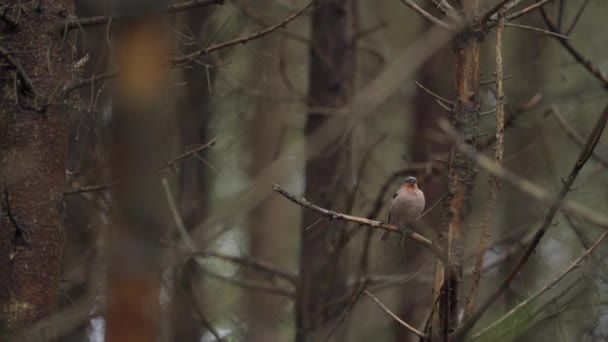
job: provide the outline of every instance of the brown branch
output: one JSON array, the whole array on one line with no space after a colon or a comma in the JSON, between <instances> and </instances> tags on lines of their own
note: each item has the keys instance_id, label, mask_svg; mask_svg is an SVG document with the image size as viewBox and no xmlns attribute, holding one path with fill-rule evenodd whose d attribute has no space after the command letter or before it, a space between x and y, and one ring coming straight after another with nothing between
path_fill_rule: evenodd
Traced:
<instances>
[{"instance_id":1,"label":"brown branch","mask_svg":"<svg viewBox=\"0 0 608 342\"><path fill-rule=\"evenodd\" d=\"M545 5L550 2L552 2L555 0L542 0L519 11L511 14L506 17L507 21L511 21L516 19L532 11Z\"/></svg>"},{"instance_id":2,"label":"brown branch","mask_svg":"<svg viewBox=\"0 0 608 342\"><path fill-rule=\"evenodd\" d=\"M10 53L4 46L0 45L0 54L15 70L17 74L23 83L25 88L37 97L40 96L32 82L25 71L20 63L16 59L12 57ZM16 93L15 96L19 96Z\"/></svg>"},{"instance_id":3,"label":"brown branch","mask_svg":"<svg viewBox=\"0 0 608 342\"><path fill-rule=\"evenodd\" d=\"M284 20L277 24L248 35L233 39L207 47L184 56L172 58L169 62L172 67L181 66L194 61L198 58L209 53L232 46L246 43L264 36L286 25L301 15L312 6L313 2L311 2L300 10L285 18ZM116 77L120 71L117 70L106 73L90 77L92 78L77 82L67 87L62 92L64 97L66 96L71 92L81 87L96 83L105 80Z\"/></svg>"},{"instance_id":4,"label":"brown branch","mask_svg":"<svg viewBox=\"0 0 608 342\"><path fill-rule=\"evenodd\" d=\"M210 46L182 57L174 58L171 62L172 65L180 65L193 60L205 54L234 45L240 44L244 44L250 41L264 36L280 28L284 28L288 24L304 13L313 5L314 1L310 1L306 6L287 17L279 23L249 35L230 40Z\"/></svg>"},{"instance_id":5,"label":"brown branch","mask_svg":"<svg viewBox=\"0 0 608 342\"><path fill-rule=\"evenodd\" d=\"M293 298L295 295L295 291L283 289L273 286L269 286L260 282L244 279L239 279L232 277L228 277L206 269L200 258L194 256L194 260L205 274L215 278L221 280L249 289L263 292L275 295ZM194 241L188 232L179 213L169 187L168 181L163 177L162 182L168 204L176 227L189 252L196 256L199 252Z\"/></svg>"},{"instance_id":6,"label":"brown branch","mask_svg":"<svg viewBox=\"0 0 608 342\"><path fill-rule=\"evenodd\" d=\"M383 304L380 302L381 301L367 290L363 292L366 295L380 307L384 312L390 316L402 326L409 331L420 337L423 341L428 337L423 333L402 320Z\"/></svg>"},{"instance_id":7,"label":"brown branch","mask_svg":"<svg viewBox=\"0 0 608 342\"><path fill-rule=\"evenodd\" d=\"M490 179L490 197L486 209L483 221L481 236L471 282L469 286L469 292L466 298L465 303L464 320L467 321L474 312L479 290L483 268L483 263L487 248L491 235L491 228L494 224L496 212L498 190L500 186L500 179L493 175ZM496 31L496 38L495 59L496 69L495 73L496 81L496 125L495 134L496 135L494 164L498 167L502 167L504 144L504 128L505 124L504 115L504 110L505 100L503 86L503 72L502 49L503 32L505 24L505 8L500 8L498 14L498 25Z\"/></svg>"},{"instance_id":8,"label":"brown branch","mask_svg":"<svg viewBox=\"0 0 608 342\"><path fill-rule=\"evenodd\" d=\"M208 142L181 154L173 159L167 162L161 166L156 169L156 172L160 172L164 171L168 167L172 167L176 163L186 158L194 155L213 146L217 140L217 136ZM112 181L107 183L96 185L83 186L81 187L65 191L63 195L66 196L90 192L107 190L116 186L120 183L116 181Z\"/></svg>"},{"instance_id":9,"label":"brown branch","mask_svg":"<svg viewBox=\"0 0 608 342\"><path fill-rule=\"evenodd\" d=\"M456 10L450 5L448 1L444 0L430 0L435 6L435 8L444 14L452 19L456 20L460 20L460 17Z\"/></svg>"},{"instance_id":10,"label":"brown branch","mask_svg":"<svg viewBox=\"0 0 608 342\"><path fill-rule=\"evenodd\" d=\"M530 244L500 286L490 296L461 328L456 332L456 340L463 340L485 312L504 292L534 252L537 246L551 225L554 217L560 208L608 230L608 218L576 203L564 200L580 171L589 159L603 132L608 118L608 106L606 106L597 121L574 165L567 179L563 181L563 187L556 197L551 201L551 197L546 191L530 182L514 175L495 165L485 157L470 150L461 142L456 142L459 149L478 164L494 175L503 179L519 189L537 198L552 202L543 222L535 234ZM458 139L453 130L446 121L441 124L449 133L452 137Z\"/></svg>"},{"instance_id":11,"label":"brown branch","mask_svg":"<svg viewBox=\"0 0 608 342\"><path fill-rule=\"evenodd\" d=\"M426 11L419 6L412 0L399 0L403 3L419 14L425 19L429 21L429 22L438 26L446 28L450 28L450 25L435 17L431 14Z\"/></svg>"},{"instance_id":12,"label":"brown branch","mask_svg":"<svg viewBox=\"0 0 608 342\"><path fill-rule=\"evenodd\" d=\"M485 25L489 22L491 17L500 11L510 0L501 0L493 7L480 16L480 18L479 22Z\"/></svg>"},{"instance_id":13,"label":"brown branch","mask_svg":"<svg viewBox=\"0 0 608 342\"><path fill-rule=\"evenodd\" d=\"M570 35L575 28L578 22L590 0L584 0L581 6L577 12L570 26L566 31L566 35Z\"/></svg>"},{"instance_id":14,"label":"brown branch","mask_svg":"<svg viewBox=\"0 0 608 342\"><path fill-rule=\"evenodd\" d=\"M492 323L486 328L472 336L473 339L478 338L484 335L499 325L507 319L512 316L531 302L547 291L552 288L570 272L579 267L580 264L591 255L594 250L608 237L608 232L604 232L593 244L572 263L565 269L556 276L548 283L536 292L517 305L504 315Z\"/></svg>"},{"instance_id":15,"label":"brown branch","mask_svg":"<svg viewBox=\"0 0 608 342\"><path fill-rule=\"evenodd\" d=\"M531 26L510 23L506 23L505 26L510 27L522 29L532 31L537 33L551 36L563 39L570 40L571 38L565 35L546 30L545 30Z\"/></svg>"},{"instance_id":16,"label":"brown branch","mask_svg":"<svg viewBox=\"0 0 608 342\"><path fill-rule=\"evenodd\" d=\"M355 223L377 229L381 229L389 231L401 233L401 229L396 226L378 221L336 212L318 206L310 202L304 198L293 195L282 188L278 184L273 184L273 190L293 202L305 208L312 210L333 220L342 220ZM417 233L411 231L411 234L406 234L407 237L424 246L429 249L439 257L441 256L441 251L434 246L432 241Z\"/></svg>"},{"instance_id":17,"label":"brown branch","mask_svg":"<svg viewBox=\"0 0 608 342\"><path fill-rule=\"evenodd\" d=\"M102 25L111 21L115 21L119 19L116 15L103 15L99 16L84 18L71 18L67 24L67 29L69 30L91 26ZM190 1L185 1L168 6L161 14L169 14L194 8L212 5L223 5L224 0L194 0Z\"/></svg>"},{"instance_id":18,"label":"brown branch","mask_svg":"<svg viewBox=\"0 0 608 342\"><path fill-rule=\"evenodd\" d=\"M595 64L580 53L568 40L558 36L556 38L565 49L574 57L577 62L581 64L595 77L601 82L604 88L608 89L608 79ZM547 26L552 32L556 33L561 34L559 29L548 16L545 10L541 7L541 13L544 20Z\"/></svg>"},{"instance_id":19,"label":"brown branch","mask_svg":"<svg viewBox=\"0 0 608 342\"><path fill-rule=\"evenodd\" d=\"M454 101L450 100L439 95L427 88L417 81L415 81L415 84L420 88L426 92L430 95L436 98L438 101L443 102L450 105L450 108L454 106Z\"/></svg>"},{"instance_id":20,"label":"brown branch","mask_svg":"<svg viewBox=\"0 0 608 342\"><path fill-rule=\"evenodd\" d=\"M206 257L212 257L228 261L234 263L244 265L261 272L266 273L273 276L282 278L286 280L295 285L298 280L298 275L284 270L276 266L269 263L253 259L234 256L227 255L211 251L199 251L194 254L195 256Z\"/></svg>"}]
</instances>

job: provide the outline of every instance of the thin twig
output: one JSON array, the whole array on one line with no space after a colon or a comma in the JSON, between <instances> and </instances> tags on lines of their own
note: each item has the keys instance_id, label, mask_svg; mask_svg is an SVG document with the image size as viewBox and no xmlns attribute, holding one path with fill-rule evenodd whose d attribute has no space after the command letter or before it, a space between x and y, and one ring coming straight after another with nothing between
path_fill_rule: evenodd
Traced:
<instances>
[{"instance_id":1,"label":"thin twig","mask_svg":"<svg viewBox=\"0 0 608 342\"><path fill-rule=\"evenodd\" d=\"M204 267L202 260L198 257L193 257L196 262L206 274L215 278L249 289L286 297L292 298L295 296L295 292L291 290L287 290L264 284L259 282L243 279L239 279L232 277L228 277L209 270ZM181 237L190 253L196 255L198 251L196 244L188 232L185 226L173 199L168 182L164 177L162 181L167 201L175 224Z\"/></svg>"},{"instance_id":2,"label":"thin twig","mask_svg":"<svg viewBox=\"0 0 608 342\"><path fill-rule=\"evenodd\" d=\"M402 326L411 332L418 336L423 340L427 338L427 336L423 333L402 320L389 309L382 303L381 304L380 300L368 291L364 291L365 296L366 294L373 301L386 313L390 316Z\"/></svg>"},{"instance_id":3,"label":"thin twig","mask_svg":"<svg viewBox=\"0 0 608 342\"><path fill-rule=\"evenodd\" d=\"M499 12L510 0L501 0L493 7L480 16L480 23L484 24L484 25L488 23L493 15Z\"/></svg>"},{"instance_id":4,"label":"thin twig","mask_svg":"<svg viewBox=\"0 0 608 342\"><path fill-rule=\"evenodd\" d=\"M543 34L556 37L563 39L570 40L571 38L565 35L546 30L545 30L531 26L510 23L506 23L505 26L510 27L523 29L532 31L541 34Z\"/></svg>"},{"instance_id":5,"label":"thin twig","mask_svg":"<svg viewBox=\"0 0 608 342\"><path fill-rule=\"evenodd\" d=\"M252 259L228 255L216 252L210 251L200 251L196 253L195 252L195 256L206 257L212 257L247 266L251 268L270 275L282 278L286 280L295 285L298 280L298 275L281 269L274 265L265 262Z\"/></svg>"},{"instance_id":6,"label":"thin twig","mask_svg":"<svg viewBox=\"0 0 608 342\"><path fill-rule=\"evenodd\" d=\"M566 31L566 35L570 35L575 28L578 22L590 0L584 0L581 6L577 12L570 26Z\"/></svg>"},{"instance_id":7,"label":"thin twig","mask_svg":"<svg viewBox=\"0 0 608 342\"><path fill-rule=\"evenodd\" d=\"M506 17L507 21L511 21L516 19L532 11L545 5L550 2L552 2L555 0L542 0L519 11L511 14Z\"/></svg>"},{"instance_id":8,"label":"thin twig","mask_svg":"<svg viewBox=\"0 0 608 342\"><path fill-rule=\"evenodd\" d=\"M69 19L67 26L68 30L91 26L102 25L107 23L111 20L115 20L118 18L114 15L103 15L99 16L84 18L75 18ZM168 14L189 9L211 5L222 5L224 2L224 0L194 0L190 1L186 1L174 4L167 7L162 13L164 14Z\"/></svg>"},{"instance_id":9,"label":"thin twig","mask_svg":"<svg viewBox=\"0 0 608 342\"><path fill-rule=\"evenodd\" d=\"M173 58L169 61L170 65L174 67L178 66L182 66L190 62L194 62L198 58L209 53L232 46L246 43L264 36L282 27L284 28L286 25L301 15L312 6L313 2L311 2L300 10L287 17L279 23L251 34L209 46L184 56ZM116 77L119 73L118 69L113 71L92 77L88 79L77 82L65 88L62 92L65 97L71 92L81 87L101 81Z\"/></svg>"},{"instance_id":10,"label":"thin twig","mask_svg":"<svg viewBox=\"0 0 608 342\"><path fill-rule=\"evenodd\" d=\"M494 225L496 210L498 190L500 186L500 179L495 176L490 176L490 196L483 220L481 236L469 291L465 302L464 321L468 320L474 312L479 290L483 268L483 263L488 245L491 235L491 229ZM498 10L498 24L496 30L495 62L496 66L495 76L496 80L496 125L495 134L496 135L494 164L498 167L502 167L504 144L504 128L505 124L504 115L504 109L505 101L503 85L503 72L502 49L503 32L505 24L505 8Z\"/></svg>"},{"instance_id":11,"label":"thin twig","mask_svg":"<svg viewBox=\"0 0 608 342\"><path fill-rule=\"evenodd\" d=\"M420 88L429 94L434 97L439 101L441 101L446 103L450 105L450 107L453 107L454 105L454 101L449 100L439 95L427 88L417 81L415 81L415 84Z\"/></svg>"},{"instance_id":12,"label":"thin twig","mask_svg":"<svg viewBox=\"0 0 608 342\"><path fill-rule=\"evenodd\" d=\"M467 148L465 144L460 141L452 127L445 120L439 124L454 138L455 143L461 151L490 173L506 181L520 190L538 199L551 202L550 207L541 225L523 254L501 284L460 329L456 332L456 340L463 340L476 323L490 306L502 295L533 253L550 226L557 211L561 209L595 224L608 230L608 217L577 203L564 200L580 171L589 159L603 132L608 118L608 106L606 106L600 115L596 123L576 161L567 179L563 181L563 186L558 195L553 198L546 190L497 166L486 157L478 154Z\"/></svg>"},{"instance_id":13,"label":"thin twig","mask_svg":"<svg viewBox=\"0 0 608 342\"><path fill-rule=\"evenodd\" d=\"M399 0L403 3L419 14L425 19L429 21L429 22L438 26L446 28L450 28L450 25L435 17L431 14L426 11L419 6L412 0Z\"/></svg>"},{"instance_id":14,"label":"thin twig","mask_svg":"<svg viewBox=\"0 0 608 342\"><path fill-rule=\"evenodd\" d=\"M356 223L378 229L382 229L395 232L401 232L400 228L396 226L378 221L336 212L318 206L310 202L304 198L293 195L282 188L278 184L273 184L273 190L293 202L301 206L312 210L333 220L335 219L347 221ZM411 234L407 233L407 236L411 239L419 243L433 251L437 256L441 256L441 252L433 245L432 241L417 233L411 231Z\"/></svg>"},{"instance_id":15,"label":"thin twig","mask_svg":"<svg viewBox=\"0 0 608 342\"><path fill-rule=\"evenodd\" d=\"M172 167L176 163L186 158L194 155L215 145L217 138L217 136L208 142L204 144L185 152L164 164L156 169L156 172L160 172L164 171L168 167ZM107 190L114 187L120 183L117 181L113 181L107 183L96 185L85 186L74 189L68 190L64 192L64 196L73 195L77 194L90 192Z\"/></svg>"},{"instance_id":16,"label":"thin twig","mask_svg":"<svg viewBox=\"0 0 608 342\"><path fill-rule=\"evenodd\" d=\"M574 57L577 62L581 64L595 77L601 82L604 88L608 89L608 79L596 65L590 60L584 56L566 39L556 36L556 38L565 49ZM560 30L556 27L552 20L550 19L545 10L541 7L541 13L544 20L547 26L551 31L556 33L561 34Z\"/></svg>"},{"instance_id":17,"label":"thin twig","mask_svg":"<svg viewBox=\"0 0 608 342\"><path fill-rule=\"evenodd\" d=\"M193 60L205 54L234 45L243 44L266 35L280 28L284 28L288 24L304 13L313 5L314 1L311 1L301 9L290 15L277 24L261 30L255 33L213 45L200 50L181 57L175 58L171 61L171 65L180 65Z\"/></svg>"},{"instance_id":18,"label":"thin twig","mask_svg":"<svg viewBox=\"0 0 608 342\"><path fill-rule=\"evenodd\" d=\"M608 236L608 232L604 232L581 256L555 277L548 283L536 292L517 305L504 315L492 323L486 328L472 336L473 339L481 337L493 329L512 316L531 302L547 291L555 286L559 282L569 273L578 267Z\"/></svg>"},{"instance_id":19,"label":"thin twig","mask_svg":"<svg viewBox=\"0 0 608 342\"><path fill-rule=\"evenodd\" d=\"M455 20L459 20L461 19L459 15L455 9L450 5L448 1L444 0L429 0L436 6L434 7L445 15Z\"/></svg>"},{"instance_id":20,"label":"thin twig","mask_svg":"<svg viewBox=\"0 0 608 342\"><path fill-rule=\"evenodd\" d=\"M8 50L4 46L0 45L0 56L7 60L8 63L16 70L17 74L23 83L26 89L36 96L36 98L40 96L32 82L25 71L22 66L17 60L13 58ZM15 96L19 96L16 93Z\"/></svg>"},{"instance_id":21,"label":"thin twig","mask_svg":"<svg viewBox=\"0 0 608 342\"><path fill-rule=\"evenodd\" d=\"M565 119L559 112L559 110L555 104L551 104L547 112L553 114L562 128L566 131L567 135L573 139L577 144L583 147L585 143L584 139L580 135ZM592 154L592 157L597 161L606 167L608 167L608 159L598 153L595 149Z\"/></svg>"}]
</instances>

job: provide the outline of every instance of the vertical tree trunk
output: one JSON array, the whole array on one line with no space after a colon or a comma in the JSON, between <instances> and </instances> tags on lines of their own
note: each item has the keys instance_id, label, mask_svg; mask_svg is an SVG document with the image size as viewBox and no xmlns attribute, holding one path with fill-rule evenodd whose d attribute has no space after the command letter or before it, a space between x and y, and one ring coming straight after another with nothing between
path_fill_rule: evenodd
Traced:
<instances>
[{"instance_id":1,"label":"vertical tree trunk","mask_svg":"<svg viewBox=\"0 0 608 342\"><path fill-rule=\"evenodd\" d=\"M462 280L462 276L466 229L464 222L471 212L472 193L477 172L474 163L452 147L450 153L447 183L447 193L443 204L445 220L444 227L440 237L447 253L448 265L438 262L436 269L433 304L437 303L437 312L432 321L432 332L433 340L449 341L449 333L454 332L458 324L459 296L459 287ZM455 42L456 69L455 82L455 104L453 110L452 122L461 138L471 147L476 147L478 138L479 100L478 92L480 81L480 62L482 33L472 27L457 35ZM461 13L470 22L474 22L473 18L477 15L478 0L461 0Z\"/></svg>"},{"instance_id":2,"label":"vertical tree trunk","mask_svg":"<svg viewBox=\"0 0 608 342\"><path fill-rule=\"evenodd\" d=\"M310 105L314 107L339 107L345 104L353 93L355 69L355 43L353 38L357 28L357 0L346 0L332 1L320 0L315 2L315 9L312 13L312 44L310 53L311 59L309 90ZM305 211L303 217L301 239L300 271L301 277L297 292L296 314L297 332L297 341L317 340L322 336L314 333L322 333L329 322L336 318L341 310L340 306L327 306L336 295L344 295L340 288L339 254L334 250L344 231L338 227L339 223L327 221L317 222L320 218L310 211ZM306 198L322 206L344 211L351 181L349 145L346 130L335 131L335 143L329 150L317 157L309 158L306 167ZM309 113L306 124L306 134L309 134L326 121L327 115L313 112Z\"/></svg>"},{"instance_id":3,"label":"vertical tree trunk","mask_svg":"<svg viewBox=\"0 0 608 342\"><path fill-rule=\"evenodd\" d=\"M254 69L252 77L259 80L256 87L261 95L257 102L253 120L249 129L250 133L252 160L249 172L252 178L256 177L280 155L282 145L288 135L288 114L294 111L293 103L278 101L273 97L288 97L292 95L286 87L281 77L281 68L289 69L293 64L294 53L288 49L294 49L284 35L269 35L255 46L264 64ZM278 196L268 196L253 208L250 215L249 249L252 258L278 265L285 266L285 256L290 254L290 242L298 232L290 228L296 225L293 219L298 210ZM284 339L280 334L280 320L286 302L283 298L253 290L246 295L247 341L280 341ZM265 16L266 22L277 22L283 14L278 11L277 15ZM268 277L252 270L250 277L262 281ZM283 179L286 177L275 173L275 179ZM268 7L273 5L269 2L264 2ZM282 174L288 170L277 170ZM263 63L258 61L254 64Z\"/></svg>"},{"instance_id":4,"label":"vertical tree trunk","mask_svg":"<svg viewBox=\"0 0 608 342\"><path fill-rule=\"evenodd\" d=\"M182 88L183 94L183 101L178 102L179 108L176 108L176 123L180 142L178 151L185 151L195 145L207 142L208 138L207 130L209 119L209 106L211 91L208 86L213 83L213 78L216 69L193 63L190 68L184 70L183 77L188 86ZM182 214L184 223L187 228L193 227L204 219L207 213L209 174L209 167L196 158L190 158L182 161L179 170L179 207ZM210 322L205 322L206 317L200 317L203 313L196 308L197 301L192 292L192 283L197 278L190 274L192 268L184 267L175 274L172 320L172 332L174 341L200 341L202 328ZM199 45L205 44L213 33L209 30L204 29L213 11L211 8L199 8L189 10L184 19L189 31L197 35L197 41ZM192 48L188 45L185 50ZM204 297L205 293L198 296Z\"/></svg>"},{"instance_id":5,"label":"vertical tree trunk","mask_svg":"<svg viewBox=\"0 0 608 342\"><path fill-rule=\"evenodd\" d=\"M438 104L436 98L420 88L414 101L415 113L413 135L409 144L414 162L428 162L433 158L433 154L446 153L446 147L428 140L428 134L436 125L438 118L447 118L449 113ZM449 47L446 47L430 58L422 67L418 73L417 78L421 84L439 94L449 93L450 89L449 79L445 79L449 72L449 66L445 63L446 57L452 55ZM428 284L406 284L400 290L404 294L400 317L407 322L416 323L428 318L428 304L431 300L431 293L428 289ZM440 199L445 192L445 180L442 175L432 173L418 178L420 186L425 195L427 208ZM407 249L408 269L418 270L422 263L428 262L428 255L422 252L423 248L416 244L410 244ZM435 230L428 232L424 231L424 236L434 236L441 227L440 215L428 215L423 219ZM399 341L410 341L417 337L397 324L394 324L395 330ZM412 299L409 293L418 293L416 303L423 304L424 308L419 305L412 305Z\"/></svg>"},{"instance_id":6,"label":"vertical tree trunk","mask_svg":"<svg viewBox=\"0 0 608 342\"><path fill-rule=\"evenodd\" d=\"M163 136L162 104L160 100L165 82L167 64L165 60L167 53L164 26L161 19L148 13L142 2L144 15L122 23L117 32L115 54L121 73L117 81L117 87L113 105L111 158L112 178L120 183L113 193L116 208L109 232L108 247L107 305L106 316L106 341L154 341L161 333L160 307L159 298L161 281L160 274L160 251L159 242L162 228L167 224L162 214L168 203L164 197L159 175L155 171L162 162L158 152Z\"/></svg>"},{"instance_id":7,"label":"vertical tree trunk","mask_svg":"<svg viewBox=\"0 0 608 342\"><path fill-rule=\"evenodd\" d=\"M66 114L61 96L51 96L70 82L72 40L68 37L63 38L61 29L65 19L59 13L72 13L74 3L69 0L50 0L42 2L29 2L14 6L21 6L27 15L20 15L13 28L6 21L0 22L1 44L0 69L1 73L0 118L0 179L2 191L2 215L0 223L0 325L13 329L26 326L53 312L57 302L60 262L62 250L62 225L61 202L66 180L67 136ZM8 5L4 10L9 14L20 14Z\"/></svg>"}]
</instances>

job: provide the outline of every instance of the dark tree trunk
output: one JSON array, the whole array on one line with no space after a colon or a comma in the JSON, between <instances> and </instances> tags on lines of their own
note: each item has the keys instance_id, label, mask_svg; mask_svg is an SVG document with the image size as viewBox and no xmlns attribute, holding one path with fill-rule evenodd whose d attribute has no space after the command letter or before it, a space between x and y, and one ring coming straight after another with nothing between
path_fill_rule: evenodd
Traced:
<instances>
[{"instance_id":1,"label":"dark tree trunk","mask_svg":"<svg viewBox=\"0 0 608 342\"><path fill-rule=\"evenodd\" d=\"M60 13L73 13L73 2L68 0L50 0L42 2L15 3L13 8L7 4L6 14L13 18L19 18L14 27L6 21L0 22L1 37L0 78L0 178L3 204L0 228L0 325L12 329L27 326L53 312L57 305L61 255L63 242L61 202L66 180L67 138L67 117L61 96L56 92L71 81L71 60L72 40L66 36L64 41L61 29L65 19ZM18 7L22 8L28 14L20 15Z\"/></svg>"},{"instance_id":2,"label":"dark tree trunk","mask_svg":"<svg viewBox=\"0 0 608 342\"><path fill-rule=\"evenodd\" d=\"M438 119L448 117L449 113L437 103L436 98L420 88L415 97L414 125L413 134L409 144L413 158L413 162L430 162L434 154L447 152L445 146L434 142L429 139L429 132L436 127ZM428 290L428 284L406 284L400 290L403 294L403 300L400 317L405 321L418 325L428 318L427 304L431 301L432 292ZM448 47L431 57L422 67L418 73L417 80L427 88L439 94L447 94L451 90L448 76L450 71L449 66L445 63L446 57L451 54ZM434 172L426 173L422 171L418 178L419 185L425 196L427 209L445 194L445 180L443 176ZM410 244L407 248L407 270L417 270L428 260L428 256L418 244ZM442 226L441 215L434 215L436 209L423 219L433 230L423 232L425 236L431 237L435 236ZM397 341L412 341L418 338L398 324L394 324ZM415 302L408 294L417 293Z\"/></svg>"},{"instance_id":3,"label":"dark tree trunk","mask_svg":"<svg viewBox=\"0 0 608 342\"><path fill-rule=\"evenodd\" d=\"M316 1L315 9L312 13L312 36L309 98L311 107L339 107L345 104L353 93L355 69L355 43L353 38L356 33L357 21L357 0L340 0L338 1ZM338 316L342 309L340 305L327 306L331 299L344 294L340 289L341 283L339 266L340 250L336 248L344 232L339 223L324 221L308 229L312 225L319 220L318 215L305 210L302 225L300 266L301 278L297 293L296 313L297 329L297 341L318 340L325 327ZM345 209L347 196L350 189L351 173L349 169L350 158L348 132L344 129L335 130L335 142L329 150L316 157L309 158L306 167L306 198L322 206L340 211ZM314 131L326 121L327 115L313 112L309 112L305 131L307 135Z\"/></svg>"}]
</instances>

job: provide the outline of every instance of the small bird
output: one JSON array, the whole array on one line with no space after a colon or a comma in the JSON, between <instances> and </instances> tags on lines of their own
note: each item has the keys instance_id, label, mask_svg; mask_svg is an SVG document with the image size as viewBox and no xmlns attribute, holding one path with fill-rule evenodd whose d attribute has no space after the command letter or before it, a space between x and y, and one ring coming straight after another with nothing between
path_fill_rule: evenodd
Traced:
<instances>
[{"instance_id":1,"label":"small bird","mask_svg":"<svg viewBox=\"0 0 608 342\"><path fill-rule=\"evenodd\" d=\"M404 182L394 195L389 211L388 219L388 223L396 226L401 229L411 230L409 224L416 220L421 214L425 206L425 197L423 192L417 187L417 178L410 176L405 179ZM386 241L389 235L389 231L384 231L378 240Z\"/></svg>"}]
</instances>

